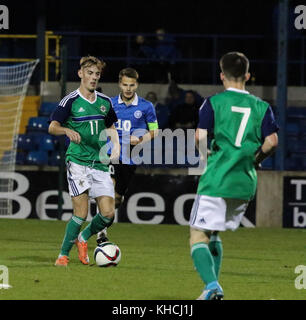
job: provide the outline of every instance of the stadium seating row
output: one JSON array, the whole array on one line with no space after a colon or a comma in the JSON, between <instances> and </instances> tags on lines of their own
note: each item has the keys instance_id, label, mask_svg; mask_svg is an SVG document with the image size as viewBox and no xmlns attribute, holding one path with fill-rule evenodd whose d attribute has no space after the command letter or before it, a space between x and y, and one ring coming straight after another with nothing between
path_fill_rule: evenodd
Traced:
<instances>
[{"instance_id":1,"label":"stadium seating row","mask_svg":"<svg viewBox=\"0 0 306 320\"><path fill-rule=\"evenodd\" d=\"M16 164L19 165L40 165L59 166L60 164L60 152L56 151L49 153L46 151L31 151L27 152L18 152L16 156Z\"/></svg>"}]
</instances>

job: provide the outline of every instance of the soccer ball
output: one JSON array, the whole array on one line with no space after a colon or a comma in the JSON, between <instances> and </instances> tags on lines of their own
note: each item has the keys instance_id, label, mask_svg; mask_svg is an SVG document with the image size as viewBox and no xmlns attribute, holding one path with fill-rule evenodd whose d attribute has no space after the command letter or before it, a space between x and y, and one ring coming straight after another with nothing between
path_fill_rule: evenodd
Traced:
<instances>
[{"instance_id":1,"label":"soccer ball","mask_svg":"<svg viewBox=\"0 0 306 320\"><path fill-rule=\"evenodd\" d=\"M97 266L102 267L117 266L119 262L121 259L121 251L119 247L115 244L110 242L103 242L96 247L94 251L94 259L97 265Z\"/></svg>"}]
</instances>

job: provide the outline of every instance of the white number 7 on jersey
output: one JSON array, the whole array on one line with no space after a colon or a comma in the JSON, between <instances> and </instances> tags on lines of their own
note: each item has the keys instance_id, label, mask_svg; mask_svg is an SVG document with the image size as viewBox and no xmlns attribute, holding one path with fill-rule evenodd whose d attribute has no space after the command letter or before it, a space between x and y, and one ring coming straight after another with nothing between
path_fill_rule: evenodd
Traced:
<instances>
[{"instance_id":1,"label":"white number 7 on jersey","mask_svg":"<svg viewBox=\"0 0 306 320\"><path fill-rule=\"evenodd\" d=\"M245 108L233 106L232 105L231 110L234 112L243 113L242 121L241 121L240 125L236 138L235 142L235 146L240 147L241 147L241 143L246 126L251 112L251 108Z\"/></svg>"}]
</instances>

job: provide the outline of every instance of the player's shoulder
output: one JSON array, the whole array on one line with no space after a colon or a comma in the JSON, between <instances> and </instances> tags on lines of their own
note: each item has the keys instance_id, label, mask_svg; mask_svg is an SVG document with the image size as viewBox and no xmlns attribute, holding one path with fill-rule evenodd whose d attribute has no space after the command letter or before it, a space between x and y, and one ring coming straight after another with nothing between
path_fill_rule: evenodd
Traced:
<instances>
[{"instance_id":1,"label":"player's shoulder","mask_svg":"<svg viewBox=\"0 0 306 320\"><path fill-rule=\"evenodd\" d=\"M113 105L118 104L119 95L117 95L109 98L111 99Z\"/></svg>"},{"instance_id":2,"label":"player's shoulder","mask_svg":"<svg viewBox=\"0 0 306 320\"><path fill-rule=\"evenodd\" d=\"M143 107L144 108L152 108L152 107L154 108L153 104L151 104L153 103L149 101L142 97L138 96L138 105Z\"/></svg>"},{"instance_id":3,"label":"player's shoulder","mask_svg":"<svg viewBox=\"0 0 306 320\"><path fill-rule=\"evenodd\" d=\"M205 97L202 102L202 103L199 108L199 112L200 111L204 108L210 107L211 109L211 101L210 99L216 95L211 95L206 97Z\"/></svg>"},{"instance_id":4,"label":"player's shoulder","mask_svg":"<svg viewBox=\"0 0 306 320\"><path fill-rule=\"evenodd\" d=\"M63 98L62 99L59 103L59 106L65 107L71 105L71 103L79 97L79 93L78 90L74 90Z\"/></svg>"},{"instance_id":5,"label":"player's shoulder","mask_svg":"<svg viewBox=\"0 0 306 320\"><path fill-rule=\"evenodd\" d=\"M96 91L97 97L103 100L105 100L111 103L112 105L112 99L108 96L100 92Z\"/></svg>"},{"instance_id":6,"label":"player's shoulder","mask_svg":"<svg viewBox=\"0 0 306 320\"><path fill-rule=\"evenodd\" d=\"M212 101L226 99L228 99L231 94L236 93L236 91L226 90L222 91L224 92L217 93L211 96L210 99ZM259 97L252 94L248 92L244 93L241 93L251 101L254 102L263 106L269 106L269 103L263 100Z\"/></svg>"},{"instance_id":7,"label":"player's shoulder","mask_svg":"<svg viewBox=\"0 0 306 320\"><path fill-rule=\"evenodd\" d=\"M252 94L249 94L250 99L252 99L258 103L262 104L263 105L269 106L270 104L266 101L265 101L261 98Z\"/></svg>"}]
</instances>

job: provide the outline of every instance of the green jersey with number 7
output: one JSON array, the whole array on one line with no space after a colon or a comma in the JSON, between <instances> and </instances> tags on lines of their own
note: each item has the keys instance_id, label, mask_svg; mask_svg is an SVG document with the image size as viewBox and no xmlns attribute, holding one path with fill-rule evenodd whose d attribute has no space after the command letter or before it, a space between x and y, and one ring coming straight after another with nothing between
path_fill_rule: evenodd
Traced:
<instances>
[{"instance_id":1,"label":"green jersey with number 7","mask_svg":"<svg viewBox=\"0 0 306 320\"><path fill-rule=\"evenodd\" d=\"M210 97L206 99L201 108L199 113L200 117L199 128L201 125L201 116L205 124L202 128L207 129L209 133L213 133L213 138L211 142L211 154L208 158L206 170L201 177L199 183L197 193L201 195L205 195L217 197L242 199L249 200L253 198L255 194L257 185L257 175L254 165L255 157L255 153L262 144L264 138L263 129L268 134L275 130L274 117L271 108L268 103L244 90L229 88L228 90Z\"/></svg>"}]
</instances>

